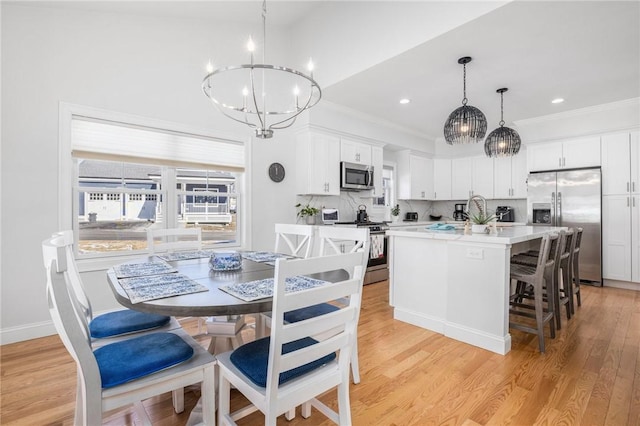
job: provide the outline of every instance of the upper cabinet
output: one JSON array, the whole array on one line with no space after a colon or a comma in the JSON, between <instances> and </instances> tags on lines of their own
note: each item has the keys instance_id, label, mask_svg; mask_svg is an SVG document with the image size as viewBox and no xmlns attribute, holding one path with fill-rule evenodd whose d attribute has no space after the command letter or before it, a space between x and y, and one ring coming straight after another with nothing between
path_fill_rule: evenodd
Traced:
<instances>
[{"instance_id":1,"label":"upper cabinet","mask_svg":"<svg viewBox=\"0 0 640 426\"><path fill-rule=\"evenodd\" d=\"M519 154L511 157L506 157L496 158L494 162L494 199L527 198L527 188L526 183L527 177L526 156L522 150Z\"/></svg>"},{"instance_id":2,"label":"upper cabinet","mask_svg":"<svg viewBox=\"0 0 640 426\"><path fill-rule=\"evenodd\" d=\"M341 138L340 145L340 160L342 161L361 164L372 165L372 146L369 144Z\"/></svg>"},{"instance_id":3,"label":"upper cabinet","mask_svg":"<svg viewBox=\"0 0 640 426\"><path fill-rule=\"evenodd\" d=\"M603 195L622 195L640 192L639 169L640 163L639 132L628 132L602 136L602 191Z\"/></svg>"},{"instance_id":4,"label":"upper cabinet","mask_svg":"<svg viewBox=\"0 0 640 426\"><path fill-rule=\"evenodd\" d=\"M340 139L334 136L314 131L305 131L296 135L296 147L297 187L297 194L320 195L340 195Z\"/></svg>"},{"instance_id":5,"label":"upper cabinet","mask_svg":"<svg viewBox=\"0 0 640 426\"><path fill-rule=\"evenodd\" d=\"M432 159L412 154L408 151L403 151L398 153L397 159L398 194L397 198L405 200L425 200L432 199L433 193L433 161Z\"/></svg>"},{"instance_id":6,"label":"upper cabinet","mask_svg":"<svg viewBox=\"0 0 640 426\"><path fill-rule=\"evenodd\" d=\"M434 173L433 184L434 182L434 189L433 200L452 200L452 159L433 159Z\"/></svg>"},{"instance_id":7,"label":"upper cabinet","mask_svg":"<svg viewBox=\"0 0 640 426\"><path fill-rule=\"evenodd\" d=\"M537 171L563 169L598 166L601 164L600 149L600 137L590 137L586 138L574 139L558 142L529 145L527 150L528 168L529 171Z\"/></svg>"},{"instance_id":8,"label":"upper cabinet","mask_svg":"<svg viewBox=\"0 0 640 426\"><path fill-rule=\"evenodd\" d=\"M494 198L494 178L493 159L483 156L475 157L457 158L452 160L452 199L457 200L465 200L474 195L480 195L488 199Z\"/></svg>"}]
</instances>

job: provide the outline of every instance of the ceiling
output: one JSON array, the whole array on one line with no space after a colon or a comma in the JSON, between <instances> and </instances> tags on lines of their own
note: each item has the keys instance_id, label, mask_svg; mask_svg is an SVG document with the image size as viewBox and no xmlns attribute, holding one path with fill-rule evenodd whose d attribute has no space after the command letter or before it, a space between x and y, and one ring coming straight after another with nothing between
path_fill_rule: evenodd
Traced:
<instances>
[{"instance_id":1,"label":"ceiling","mask_svg":"<svg viewBox=\"0 0 640 426\"><path fill-rule=\"evenodd\" d=\"M323 99L390 122L430 139L442 138L444 124L450 112L462 104L462 66L457 63L458 58L469 55L474 59L467 67L467 96L469 104L481 109L487 117L489 131L498 126L500 119L500 99L497 88L508 87L504 100L505 120L508 126L516 121L623 100L640 97L640 1L526 1L516 0L509 3L330 86L323 87ZM20 2L25 5L82 9L106 12L250 23L260 22L261 3L257 1L128 1L104 1ZM268 1L269 23L289 28L307 17L327 20L319 26L331 32L337 15L323 15L319 7L330 5L339 13L341 4L362 7L373 13L368 1L350 2L344 0L319 0ZM415 13L415 9L404 7L408 2L396 2L393 6L395 14L388 19L402 20L404 13ZM438 18L424 9L424 25L437 28ZM465 1L448 3L462 8L469 7ZM399 101L403 96L412 100L408 105L400 105ZM376 36L379 40L390 35L381 29ZM564 97L565 103L552 104L551 99ZM345 64L326 64L322 65L339 67ZM439 10L435 1L433 11ZM376 42L373 36L367 42Z\"/></svg>"},{"instance_id":2,"label":"ceiling","mask_svg":"<svg viewBox=\"0 0 640 426\"><path fill-rule=\"evenodd\" d=\"M449 114L460 105L463 97L463 67L457 63L459 57L470 56L474 59L467 67L467 97L470 105L480 108L488 119L488 132L499 125L500 117L500 97L496 90L503 87L509 88L504 100L505 123L596 105L640 97L640 1L535 2L516 1L508 4L373 67L323 89L323 99L387 120L431 138L443 137L443 126ZM552 104L551 100L558 97L566 99L562 104ZM408 105L400 105L399 100L404 97L412 99Z\"/></svg>"}]
</instances>

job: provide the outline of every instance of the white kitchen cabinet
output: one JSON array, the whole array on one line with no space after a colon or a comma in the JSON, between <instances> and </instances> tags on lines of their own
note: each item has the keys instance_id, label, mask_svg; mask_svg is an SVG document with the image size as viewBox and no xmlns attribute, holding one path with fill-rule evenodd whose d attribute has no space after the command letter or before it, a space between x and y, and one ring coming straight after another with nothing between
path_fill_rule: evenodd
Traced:
<instances>
[{"instance_id":1,"label":"white kitchen cabinet","mask_svg":"<svg viewBox=\"0 0 640 426\"><path fill-rule=\"evenodd\" d=\"M488 157L480 156L482 157L475 157L457 158L452 160L452 199L457 200L466 200L472 195L480 195L488 199L494 198L494 178L493 159Z\"/></svg>"},{"instance_id":2,"label":"white kitchen cabinet","mask_svg":"<svg viewBox=\"0 0 640 426\"><path fill-rule=\"evenodd\" d=\"M602 136L602 191L603 195L626 194L640 192L640 183L638 173L640 162L640 154L638 132L626 132Z\"/></svg>"},{"instance_id":3,"label":"white kitchen cabinet","mask_svg":"<svg viewBox=\"0 0 640 426\"><path fill-rule=\"evenodd\" d=\"M452 164L452 200L467 200L471 194L472 176L471 170L472 164L471 157L465 158L456 158L451 160Z\"/></svg>"},{"instance_id":4,"label":"white kitchen cabinet","mask_svg":"<svg viewBox=\"0 0 640 426\"><path fill-rule=\"evenodd\" d=\"M428 158L412 154L408 151L403 151L398 153L397 159L398 167L397 171L398 181L398 199L407 200L424 200L431 199L433 192L433 160Z\"/></svg>"},{"instance_id":5,"label":"white kitchen cabinet","mask_svg":"<svg viewBox=\"0 0 640 426\"><path fill-rule=\"evenodd\" d=\"M496 158L494 162L494 198L499 199L504 199L527 198L527 188L526 183L527 177L526 156L522 150L517 155L510 157L506 157Z\"/></svg>"},{"instance_id":6,"label":"white kitchen cabinet","mask_svg":"<svg viewBox=\"0 0 640 426\"><path fill-rule=\"evenodd\" d=\"M318 132L304 131L296 136L296 146L297 194L314 195L340 195L340 139L334 136Z\"/></svg>"},{"instance_id":7,"label":"white kitchen cabinet","mask_svg":"<svg viewBox=\"0 0 640 426\"><path fill-rule=\"evenodd\" d=\"M631 230L632 222L631 218L632 206L631 197L628 195L607 195L602 197L602 214L603 220L602 233L603 261L603 278L626 281L631 281L632 265L631 267L632 253L632 237ZM638 207L635 208L637 213Z\"/></svg>"},{"instance_id":8,"label":"white kitchen cabinet","mask_svg":"<svg viewBox=\"0 0 640 426\"><path fill-rule=\"evenodd\" d=\"M433 200L452 200L452 163L451 159L433 159L434 173L433 181L434 185L434 189Z\"/></svg>"},{"instance_id":9,"label":"white kitchen cabinet","mask_svg":"<svg viewBox=\"0 0 640 426\"><path fill-rule=\"evenodd\" d=\"M600 137L588 137L557 142L529 145L527 151L527 162L529 171L538 171L563 169L598 166L601 164L600 149Z\"/></svg>"},{"instance_id":10,"label":"white kitchen cabinet","mask_svg":"<svg viewBox=\"0 0 640 426\"><path fill-rule=\"evenodd\" d=\"M638 178L638 170L640 166L639 132L627 132L602 136L602 213L603 253L603 278L626 281L640 282L640 188Z\"/></svg>"},{"instance_id":11,"label":"white kitchen cabinet","mask_svg":"<svg viewBox=\"0 0 640 426\"><path fill-rule=\"evenodd\" d=\"M372 146L369 144L342 138L341 137L340 146L340 157L341 161L368 165L372 165Z\"/></svg>"}]
</instances>

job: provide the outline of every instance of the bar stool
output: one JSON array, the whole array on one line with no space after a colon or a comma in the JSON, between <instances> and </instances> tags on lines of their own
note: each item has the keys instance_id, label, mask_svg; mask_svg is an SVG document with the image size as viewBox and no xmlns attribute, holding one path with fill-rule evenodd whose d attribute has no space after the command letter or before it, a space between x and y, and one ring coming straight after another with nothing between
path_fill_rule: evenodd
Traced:
<instances>
[{"instance_id":1,"label":"bar stool","mask_svg":"<svg viewBox=\"0 0 640 426\"><path fill-rule=\"evenodd\" d=\"M575 311L573 304L573 262L576 239L576 232L574 228L572 228L565 232L565 240L561 247L560 260L560 267L561 271L562 285L559 289L560 293L560 303L566 305L568 320Z\"/></svg>"},{"instance_id":2,"label":"bar stool","mask_svg":"<svg viewBox=\"0 0 640 426\"><path fill-rule=\"evenodd\" d=\"M551 338L555 338L554 309L554 295L553 291L547 292L547 307L544 306L543 293L543 287L545 283L545 277L552 279L555 266L555 260L559 236L555 234L547 234L542 238L539 253L535 267L511 262L510 278L517 281L517 290L510 298L510 307L509 311L510 315L534 319L536 323L535 327L510 320L508 327L538 335L539 349L541 353L545 353L544 330L545 323L549 323L550 333ZM534 305L523 303L523 298L525 296L533 298ZM547 282L547 287L554 285ZM555 254L551 249L555 247Z\"/></svg>"},{"instance_id":3,"label":"bar stool","mask_svg":"<svg viewBox=\"0 0 640 426\"><path fill-rule=\"evenodd\" d=\"M572 265L571 265L573 272L573 292L576 296L577 304L580 308L581 304L580 284L579 263L580 247L582 238L583 228L576 228L575 243L574 247ZM575 313L575 304L573 304L573 296L571 296L572 300L572 313Z\"/></svg>"},{"instance_id":4,"label":"bar stool","mask_svg":"<svg viewBox=\"0 0 640 426\"><path fill-rule=\"evenodd\" d=\"M570 319L569 294L560 291L560 274L561 254L567 240L567 233L561 230L558 234L558 240L551 243L550 256L554 261L554 268L545 275L545 284L543 287L543 300L550 302L553 307L557 330L561 329L561 306L566 304L567 314L567 318ZM519 264L534 267L536 267L539 251L530 251L530 252L513 256L511 260L512 264ZM520 288L521 299L531 299L531 296ZM534 256L530 253L536 253ZM568 252L565 256L569 256Z\"/></svg>"}]
</instances>

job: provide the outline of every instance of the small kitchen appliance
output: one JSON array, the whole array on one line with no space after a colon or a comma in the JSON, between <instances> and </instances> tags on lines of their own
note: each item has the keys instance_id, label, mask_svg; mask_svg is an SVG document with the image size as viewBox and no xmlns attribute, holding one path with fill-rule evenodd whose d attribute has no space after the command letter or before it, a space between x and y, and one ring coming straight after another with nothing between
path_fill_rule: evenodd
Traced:
<instances>
[{"instance_id":1,"label":"small kitchen appliance","mask_svg":"<svg viewBox=\"0 0 640 426\"><path fill-rule=\"evenodd\" d=\"M340 169L341 182L340 186L342 190L369 190L374 188L374 167L372 166L354 163L340 162Z\"/></svg>"},{"instance_id":2,"label":"small kitchen appliance","mask_svg":"<svg viewBox=\"0 0 640 426\"><path fill-rule=\"evenodd\" d=\"M359 205L356 220L357 223L363 223L368 222L368 215L366 211L366 206L362 205Z\"/></svg>"},{"instance_id":3,"label":"small kitchen appliance","mask_svg":"<svg viewBox=\"0 0 640 426\"><path fill-rule=\"evenodd\" d=\"M339 213L338 209L332 208L323 208L321 212L323 224L334 224L339 221Z\"/></svg>"},{"instance_id":4,"label":"small kitchen appliance","mask_svg":"<svg viewBox=\"0 0 640 426\"><path fill-rule=\"evenodd\" d=\"M468 216L466 212L465 213L466 204L462 203L458 204L455 204L453 215L454 220L459 221L463 221L467 220Z\"/></svg>"},{"instance_id":5,"label":"small kitchen appliance","mask_svg":"<svg viewBox=\"0 0 640 426\"><path fill-rule=\"evenodd\" d=\"M508 206L498 206L496 210L495 216L497 217L497 221L500 222L515 222L515 215L514 210L512 207Z\"/></svg>"},{"instance_id":6,"label":"small kitchen appliance","mask_svg":"<svg viewBox=\"0 0 640 426\"><path fill-rule=\"evenodd\" d=\"M418 221L418 212L406 212L404 221L411 222Z\"/></svg>"}]
</instances>

